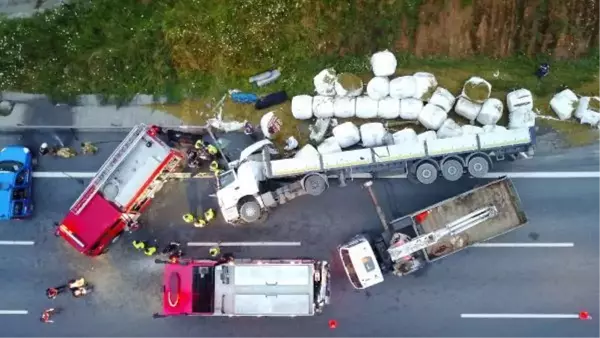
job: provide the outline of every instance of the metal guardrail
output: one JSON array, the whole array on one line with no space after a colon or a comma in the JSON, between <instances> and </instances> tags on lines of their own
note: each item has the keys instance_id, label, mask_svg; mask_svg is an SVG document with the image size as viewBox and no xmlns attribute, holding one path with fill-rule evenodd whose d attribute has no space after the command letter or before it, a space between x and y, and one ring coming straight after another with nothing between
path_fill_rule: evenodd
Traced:
<instances>
[{"instance_id":1,"label":"metal guardrail","mask_svg":"<svg viewBox=\"0 0 600 338\"><path fill-rule=\"evenodd\" d=\"M49 131L58 130L70 130L94 132L128 132L135 127L135 125L129 126L85 126L59 125L13 125L15 126L0 125L0 131L16 131L45 130ZM179 125L175 126L161 125L159 126L166 129L174 129L184 131L192 131L206 128L206 126L199 126Z\"/></svg>"}]
</instances>

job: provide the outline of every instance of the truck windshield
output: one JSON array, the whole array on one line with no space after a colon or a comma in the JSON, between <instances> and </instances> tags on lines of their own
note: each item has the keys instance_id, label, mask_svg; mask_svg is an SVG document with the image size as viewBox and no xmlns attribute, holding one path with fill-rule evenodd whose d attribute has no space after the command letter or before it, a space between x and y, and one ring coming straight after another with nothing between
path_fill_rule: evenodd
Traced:
<instances>
[{"instance_id":1,"label":"truck windshield","mask_svg":"<svg viewBox=\"0 0 600 338\"><path fill-rule=\"evenodd\" d=\"M356 273L351 260L347 249L340 249L341 258L348 276L352 284L357 288L362 288L361 282L360 281Z\"/></svg>"},{"instance_id":2,"label":"truck windshield","mask_svg":"<svg viewBox=\"0 0 600 338\"><path fill-rule=\"evenodd\" d=\"M222 189L224 188L235 181L235 175L233 169L229 171L225 172L218 177L219 188Z\"/></svg>"},{"instance_id":3,"label":"truck windshield","mask_svg":"<svg viewBox=\"0 0 600 338\"><path fill-rule=\"evenodd\" d=\"M14 173L18 172L22 169L23 165L23 164L16 161L4 161L0 162L0 172L10 172Z\"/></svg>"}]
</instances>

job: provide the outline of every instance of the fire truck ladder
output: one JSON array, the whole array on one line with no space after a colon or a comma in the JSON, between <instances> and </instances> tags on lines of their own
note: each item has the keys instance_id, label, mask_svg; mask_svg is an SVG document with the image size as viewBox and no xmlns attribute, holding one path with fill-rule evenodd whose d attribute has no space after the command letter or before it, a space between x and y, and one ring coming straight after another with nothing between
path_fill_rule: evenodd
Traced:
<instances>
[{"instance_id":1,"label":"fire truck ladder","mask_svg":"<svg viewBox=\"0 0 600 338\"><path fill-rule=\"evenodd\" d=\"M479 209L448 224L443 228L432 233L420 236L414 239L409 242L399 243L398 246L392 246L387 250L392 260L395 261L408 256L420 250L422 250L436 243L442 238L447 235L454 236L494 217L498 214L497 208L494 206L489 206L484 208Z\"/></svg>"},{"instance_id":2,"label":"fire truck ladder","mask_svg":"<svg viewBox=\"0 0 600 338\"><path fill-rule=\"evenodd\" d=\"M147 131L147 126L143 124L139 124L133 128L113 153L98 171L96 175L81 195L71 207L71 212L78 215L85 207L93 197L102 187L113 173L122 161L132 150L134 145L138 143L143 138Z\"/></svg>"}]
</instances>

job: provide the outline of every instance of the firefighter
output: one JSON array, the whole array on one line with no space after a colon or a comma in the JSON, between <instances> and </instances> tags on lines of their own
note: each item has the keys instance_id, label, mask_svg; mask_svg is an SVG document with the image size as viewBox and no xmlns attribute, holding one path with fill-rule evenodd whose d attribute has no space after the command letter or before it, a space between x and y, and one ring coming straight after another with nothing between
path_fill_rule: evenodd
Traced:
<instances>
[{"instance_id":1,"label":"firefighter","mask_svg":"<svg viewBox=\"0 0 600 338\"><path fill-rule=\"evenodd\" d=\"M209 253L212 258L217 257L220 253L220 248L217 246L210 248Z\"/></svg>"},{"instance_id":2,"label":"firefighter","mask_svg":"<svg viewBox=\"0 0 600 338\"><path fill-rule=\"evenodd\" d=\"M93 155L97 153L98 149L93 143L89 142L83 142L82 144L81 142L82 153L85 154L89 154Z\"/></svg>"},{"instance_id":3,"label":"firefighter","mask_svg":"<svg viewBox=\"0 0 600 338\"><path fill-rule=\"evenodd\" d=\"M199 149L197 150L204 148L204 144L203 140L200 139L195 142L195 149Z\"/></svg>"},{"instance_id":4,"label":"firefighter","mask_svg":"<svg viewBox=\"0 0 600 338\"><path fill-rule=\"evenodd\" d=\"M147 243L144 241L140 241L134 240L132 243L135 249L140 250L144 250L145 248Z\"/></svg>"},{"instance_id":5,"label":"firefighter","mask_svg":"<svg viewBox=\"0 0 600 338\"><path fill-rule=\"evenodd\" d=\"M78 153L71 148L67 147L60 147L56 152L56 156L67 158L75 157L77 154Z\"/></svg>"},{"instance_id":6,"label":"firefighter","mask_svg":"<svg viewBox=\"0 0 600 338\"><path fill-rule=\"evenodd\" d=\"M211 144L209 144L206 148L209 154L214 156L218 154L218 148L215 146Z\"/></svg>"},{"instance_id":7,"label":"firefighter","mask_svg":"<svg viewBox=\"0 0 600 338\"><path fill-rule=\"evenodd\" d=\"M195 217L190 213L188 213L183 215L183 219L185 223L194 223L195 219Z\"/></svg>"},{"instance_id":8,"label":"firefighter","mask_svg":"<svg viewBox=\"0 0 600 338\"><path fill-rule=\"evenodd\" d=\"M215 175L220 171L218 161L214 160L210 163L209 169L210 171L215 173Z\"/></svg>"},{"instance_id":9,"label":"firefighter","mask_svg":"<svg viewBox=\"0 0 600 338\"><path fill-rule=\"evenodd\" d=\"M144 250L144 254L147 256L151 256L155 254L157 250L157 247L155 246L149 246Z\"/></svg>"},{"instance_id":10,"label":"firefighter","mask_svg":"<svg viewBox=\"0 0 600 338\"><path fill-rule=\"evenodd\" d=\"M44 143L42 143L39 149L39 153L42 157L43 156L48 154L50 150L48 145L45 141Z\"/></svg>"},{"instance_id":11,"label":"firefighter","mask_svg":"<svg viewBox=\"0 0 600 338\"><path fill-rule=\"evenodd\" d=\"M201 228L205 227L207 223L204 219L199 218L199 219L194 222L194 227Z\"/></svg>"},{"instance_id":12,"label":"firefighter","mask_svg":"<svg viewBox=\"0 0 600 338\"><path fill-rule=\"evenodd\" d=\"M204 220L205 220L207 224L215 218L215 213L213 209L211 208L210 208L204 212Z\"/></svg>"}]
</instances>

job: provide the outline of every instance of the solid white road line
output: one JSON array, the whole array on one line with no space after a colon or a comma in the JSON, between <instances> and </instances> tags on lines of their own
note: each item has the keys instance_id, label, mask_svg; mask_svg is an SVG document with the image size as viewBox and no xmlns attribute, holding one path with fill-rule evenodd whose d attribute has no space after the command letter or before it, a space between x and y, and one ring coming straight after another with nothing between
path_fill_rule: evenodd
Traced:
<instances>
[{"instance_id":1,"label":"solid white road line","mask_svg":"<svg viewBox=\"0 0 600 338\"><path fill-rule=\"evenodd\" d=\"M92 178L94 177L96 173L94 172L34 172L33 175L34 178Z\"/></svg>"},{"instance_id":2,"label":"solid white road line","mask_svg":"<svg viewBox=\"0 0 600 338\"><path fill-rule=\"evenodd\" d=\"M600 171L588 172L579 172L574 172L494 172L486 174L483 178L497 178L501 177L506 176L510 178L600 178ZM369 179L373 177L372 174L362 173L360 174L353 174L351 178L362 179ZM378 176L379 178L394 179L405 178L408 176L405 174L401 175L382 175Z\"/></svg>"},{"instance_id":3,"label":"solid white road line","mask_svg":"<svg viewBox=\"0 0 600 338\"><path fill-rule=\"evenodd\" d=\"M494 314L461 314L461 318L491 319L579 319L579 314L521 314L499 313Z\"/></svg>"},{"instance_id":4,"label":"solid white road line","mask_svg":"<svg viewBox=\"0 0 600 338\"><path fill-rule=\"evenodd\" d=\"M190 246L196 246L200 247L205 246L211 247L216 246L222 246L220 247L227 246L301 246L301 242L188 242L187 245Z\"/></svg>"},{"instance_id":5,"label":"solid white road line","mask_svg":"<svg viewBox=\"0 0 600 338\"><path fill-rule=\"evenodd\" d=\"M26 310L0 310L0 315L24 315L28 314L28 311Z\"/></svg>"},{"instance_id":6,"label":"solid white road line","mask_svg":"<svg viewBox=\"0 0 600 338\"><path fill-rule=\"evenodd\" d=\"M504 176L511 178L546 178L550 179L571 178L600 178L600 171L596 172L579 172L574 172L495 172L487 174L484 178L498 178ZM32 177L39 178L92 178L97 173L93 172L34 172ZM358 179L370 179L374 177L370 174L354 174L347 179L353 178ZM380 178L393 179L403 179L407 177L407 175L381 175ZM175 174L172 178L177 178L182 175ZM198 177L201 178L212 178L212 176L208 177ZM334 178L338 176L335 175L330 175Z\"/></svg>"},{"instance_id":7,"label":"solid white road line","mask_svg":"<svg viewBox=\"0 0 600 338\"><path fill-rule=\"evenodd\" d=\"M27 246L31 246L35 244L34 241L6 241L0 240L0 245L18 245Z\"/></svg>"},{"instance_id":8,"label":"solid white road line","mask_svg":"<svg viewBox=\"0 0 600 338\"><path fill-rule=\"evenodd\" d=\"M494 248L559 248L574 247L574 243L476 243L472 245L473 247Z\"/></svg>"}]
</instances>

